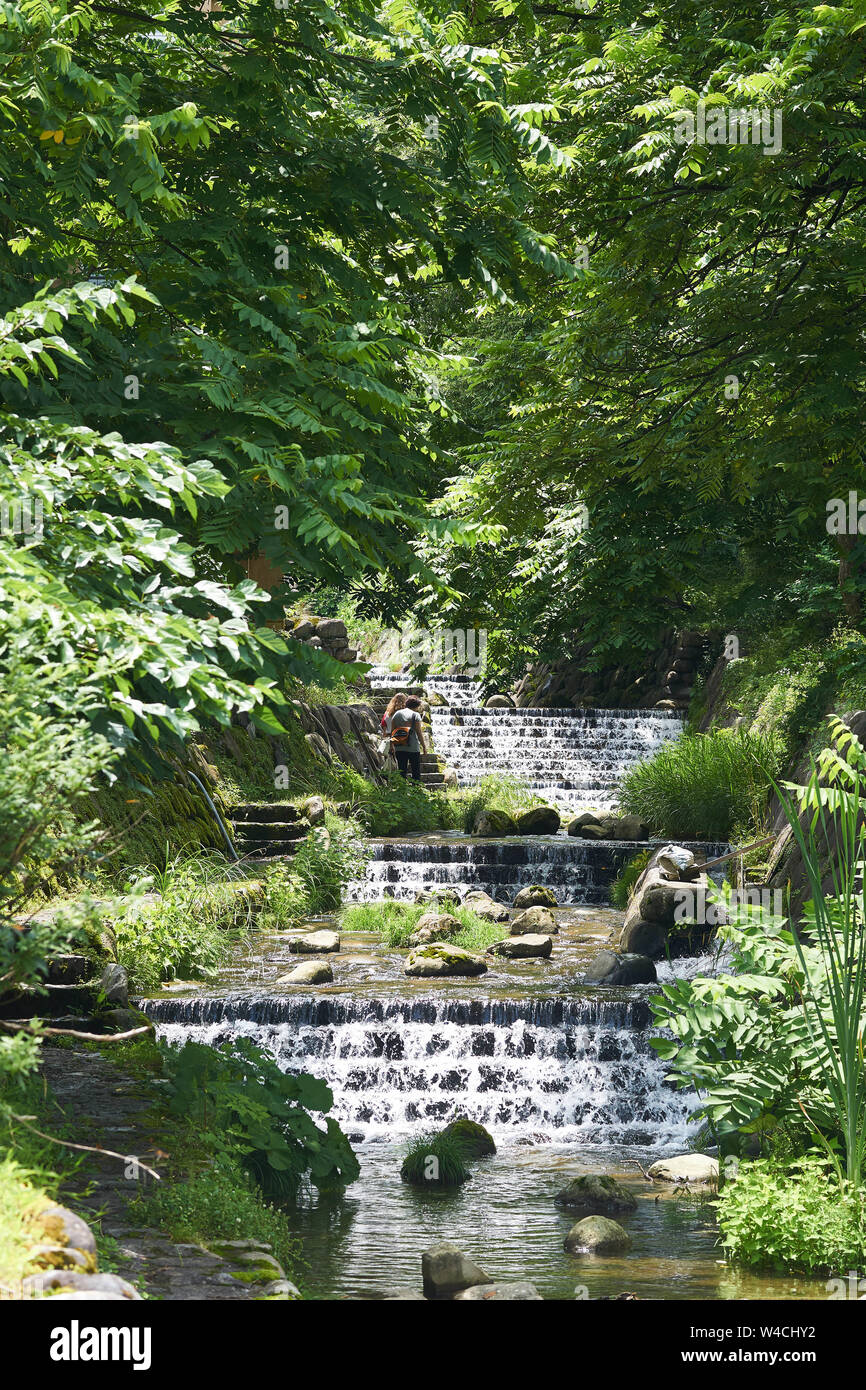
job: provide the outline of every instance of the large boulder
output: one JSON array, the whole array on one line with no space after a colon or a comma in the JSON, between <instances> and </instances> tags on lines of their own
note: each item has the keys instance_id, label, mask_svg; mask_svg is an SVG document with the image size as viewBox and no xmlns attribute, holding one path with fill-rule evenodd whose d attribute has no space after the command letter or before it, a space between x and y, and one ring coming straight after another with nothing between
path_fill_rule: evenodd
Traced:
<instances>
[{"instance_id":1,"label":"large boulder","mask_svg":"<svg viewBox=\"0 0 866 1390\"><path fill-rule=\"evenodd\" d=\"M651 983L655 982L657 977L654 963L648 957L635 954L619 954L609 950L601 950L591 961L585 973L583 983L608 986L619 986Z\"/></svg>"},{"instance_id":2,"label":"large boulder","mask_svg":"<svg viewBox=\"0 0 866 1390\"><path fill-rule=\"evenodd\" d=\"M644 955L656 961L664 955L667 932L659 922L646 922L638 917L627 921L622 930L619 944L623 953Z\"/></svg>"},{"instance_id":3,"label":"large boulder","mask_svg":"<svg viewBox=\"0 0 866 1390\"><path fill-rule=\"evenodd\" d=\"M559 932L559 928L551 912L546 906L534 906L523 911L511 921L510 930L512 936L534 933L550 934Z\"/></svg>"},{"instance_id":4,"label":"large boulder","mask_svg":"<svg viewBox=\"0 0 866 1390\"><path fill-rule=\"evenodd\" d=\"M509 696L500 694L494 694L487 698L483 707L490 709L507 709L514 708L514 702Z\"/></svg>"},{"instance_id":5,"label":"large boulder","mask_svg":"<svg viewBox=\"0 0 866 1390\"><path fill-rule=\"evenodd\" d=\"M514 899L513 906L518 909L524 909L537 906L557 907L557 901L556 896L552 890L544 885L534 884L520 889Z\"/></svg>"},{"instance_id":6,"label":"large boulder","mask_svg":"<svg viewBox=\"0 0 866 1390\"><path fill-rule=\"evenodd\" d=\"M496 1154L496 1145L488 1130L483 1126L465 1116L458 1116L446 1126L442 1133L459 1143L465 1157L471 1160Z\"/></svg>"},{"instance_id":7,"label":"large boulder","mask_svg":"<svg viewBox=\"0 0 866 1390\"><path fill-rule=\"evenodd\" d=\"M439 889L424 889L417 892L414 900L416 904L423 905L429 904L455 906L460 906L460 897L456 890L444 887Z\"/></svg>"},{"instance_id":8,"label":"large boulder","mask_svg":"<svg viewBox=\"0 0 866 1390\"><path fill-rule=\"evenodd\" d=\"M422 1253L422 1277L424 1294L429 1299L453 1299L455 1295L477 1285L490 1285L492 1281L485 1272L454 1245L446 1242L439 1242Z\"/></svg>"},{"instance_id":9,"label":"large boulder","mask_svg":"<svg viewBox=\"0 0 866 1390\"><path fill-rule=\"evenodd\" d=\"M474 976L486 973L488 967L484 960L470 952L454 945L439 942L420 946L410 953L404 971L407 976L426 978L465 976Z\"/></svg>"},{"instance_id":10,"label":"large boulder","mask_svg":"<svg viewBox=\"0 0 866 1390\"><path fill-rule=\"evenodd\" d=\"M294 953L309 954L339 952L340 948L340 935L334 931L322 929L306 935L291 938L288 944L289 950Z\"/></svg>"},{"instance_id":11,"label":"large boulder","mask_svg":"<svg viewBox=\"0 0 866 1390\"><path fill-rule=\"evenodd\" d=\"M646 841L649 837L650 827L636 815L628 814L612 818L611 825L613 833L610 838L629 841Z\"/></svg>"},{"instance_id":12,"label":"large boulder","mask_svg":"<svg viewBox=\"0 0 866 1390\"><path fill-rule=\"evenodd\" d=\"M631 1237L618 1223L602 1215L594 1214L584 1218L573 1226L566 1237L564 1243L565 1250L570 1253L585 1253L604 1254L627 1250L631 1245Z\"/></svg>"},{"instance_id":13,"label":"large boulder","mask_svg":"<svg viewBox=\"0 0 866 1390\"><path fill-rule=\"evenodd\" d=\"M665 953L666 942L671 932L684 929L698 917L699 893L708 889L709 880L706 874L702 874L694 881L670 880L654 856L637 882L626 912L619 944L626 951L640 951L657 959Z\"/></svg>"},{"instance_id":14,"label":"large boulder","mask_svg":"<svg viewBox=\"0 0 866 1390\"><path fill-rule=\"evenodd\" d=\"M410 947L420 946L435 941L447 939L457 933L462 928L459 920L450 914L446 913L428 912L418 919L413 932L409 939Z\"/></svg>"},{"instance_id":15,"label":"large boulder","mask_svg":"<svg viewBox=\"0 0 866 1390\"><path fill-rule=\"evenodd\" d=\"M108 1006L118 1008L127 1008L129 1004L128 981L127 971L122 965L115 963L110 963L103 969L99 982L99 990Z\"/></svg>"},{"instance_id":16,"label":"large boulder","mask_svg":"<svg viewBox=\"0 0 866 1390\"><path fill-rule=\"evenodd\" d=\"M324 984L333 982L334 977L331 965L324 961L308 961L300 964L291 971L279 977L276 982L278 986L299 984L310 985Z\"/></svg>"},{"instance_id":17,"label":"large boulder","mask_svg":"<svg viewBox=\"0 0 866 1390\"><path fill-rule=\"evenodd\" d=\"M510 921L510 915L507 907L498 903L482 890L473 890L464 897L463 906L468 908L477 916L484 920L496 923L504 923Z\"/></svg>"},{"instance_id":18,"label":"large boulder","mask_svg":"<svg viewBox=\"0 0 866 1390\"><path fill-rule=\"evenodd\" d=\"M651 1178L672 1183L687 1183L691 1185L714 1185L718 1183L719 1171L718 1160L714 1157L698 1153L691 1153L670 1158L658 1160L649 1167L648 1173Z\"/></svg>"},{"instance_id":19,"label":"large boulder","mask_svg":"<svg viewBox=\"0 0 866 1390\"><path fill-rule=\"evenodd\" d=\"M599 817L591 813L584 813L570 821L567 827L567 832L570 837L600 840L606 838L604 825Z\"/></svg>"},{"instance_id":20,"label":"large boulder","mask_svg":"<svg viewBox=\"0 0 866 1390\"><path fill-rule=\"evenodd\" d=\"M310 796L302 805L304 816L311 826L315 826L323 823L325 814L324 802L320 796Z\"/></svg>"},{"instance_id":21,"label":"large boulder","mask_svg":"<svg viewBox=\"0 0 866 1390\"><path fill-rule=\"evenodd\" d=\"M527 933L516 936L510 936L488 947L488 953L497 955L507 959L521 959L528 958L549 957L552 950L552 940L550 936Z\"/></svg>"},{"instance_id":22,"label":"large boulder","mask_svg":"<svg viewBox=\"0 0 866 1390\"><path fill-rule=\"evenodd\" d=\"M347 628L344 621L337 619L321 619L316 626L316 636L324 643L338 643L345 646L347 640Z\"/></svg>"},{"instance_id":23,"label":"large boulder","mask_svg":"<svg viewBox=\"0 0 866 1390\"><path fill-rule=\"evenodd\" d=\"M581 838L633 841L643 841L649 838L649 827L639 817L631 815L617 816L585 813L570 822L567 829L569 835Z\"/></svg>"},{"instance_id":24,"label":"large boulder","mask_svg":"<svg viewBox=\"0 0 866 1390\"><path fill-rule=\"evenodd\" d=\"M543 1301L535 1285L528 1281L518 1281L510 1283L476 1285L454 1296L453 1301Z\"/></svg>"},{"instance_id":25,"label":"large boulder","mask_svg":"<svg viewBox=\"0 0 866 1390\"><path fill-rule=\"evenodd\" d=\"M556 808L548 806L541 806L532 808L519 814L517 818L518 833L522 835L547 834L554 834L559 830L561 823L560 815Z\"/></svg>"},{"instance_id":26,"label":"large boulder","mask_svg":"<svg viewBox=\"0 0 866 1390\"><path fill-rule=\"evenodd\" d=\"M494 808L489 808L478 813L473 826L473 834L481 836L489 836L516 835L518 831L517 822L505 812Z\"/></svg>"},{"instance_id":27,"label":"large boulder","mask_svg":"<svg viewBox=\"0 0 866 1390\"><path fill-rule=\"evenodd\" d=\"M635 1210L637 1203L633 1195L617 1180L606 1175L588 1174L574 1179L553 1198L556 1205L570 1211L598 1214L606 1214Z\"/></svg>"}]
</instances>

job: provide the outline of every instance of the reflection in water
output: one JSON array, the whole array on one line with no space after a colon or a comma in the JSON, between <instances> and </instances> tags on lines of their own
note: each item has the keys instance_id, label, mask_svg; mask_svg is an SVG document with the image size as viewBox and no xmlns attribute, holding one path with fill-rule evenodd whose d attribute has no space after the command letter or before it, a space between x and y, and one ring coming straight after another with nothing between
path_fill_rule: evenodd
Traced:
<instances>
[{"instance_id":1,"label":"reflection in water","mask_svg":"<svg viewBox=\"0 0 866 1390\"><path fill-rule=\"evenodd\" d=\"M342 1198L313 1198L296 1218L308 1267L303 1283L310 1297L330 1299L375 1299L399 1288L421 1289L421 1252L436 1241L452 1240L496 1280L530 1279L546 1299L596 1298L630 1291L645 1299L825 1299L824 1281L737 1273L723 1264L711 1207L695 1198L675 1198L668 1190L660 1194L626 1163L629 1150L598 1150L591 1155L556 1146L503 1146L495 1157L473 1163L473 1179L454 1194L418 1191L399 1181L399 1164L406 1146L364 1144L359 1149L363 1175ZM637 1211L618 1218L632 1236L632 1249L616 1258L566 1255L562 1243L576 1217L557 1209L552 1198L568 1180L586 1171L612 1172L631 1187L638 1199Z\"/></svg>"}]
</instances>

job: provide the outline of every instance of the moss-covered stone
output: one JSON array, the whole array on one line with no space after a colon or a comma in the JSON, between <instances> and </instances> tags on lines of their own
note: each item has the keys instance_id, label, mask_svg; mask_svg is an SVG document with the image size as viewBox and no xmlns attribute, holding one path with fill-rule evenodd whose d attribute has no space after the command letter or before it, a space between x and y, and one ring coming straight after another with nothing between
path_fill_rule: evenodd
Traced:
<instances>
[{"instance_id":1,"label":"moss-covered stone","mask_svg":"<svg viewBox=\"0 0 866 1390\"><path fill-rule=\"evenodd\" d=\"M625 1212L636 1208L636 1199L622 1184L610 1176L589 1173L576 1178L557 1194L554 1200L556 1205L570 1211L580 1211L596 1213Z\"/></svg>"},{"instance_id":2,"label":"moss-covered stone","mask_svg":"<svg viewBox=\"0 0 866 1390\"><path fill-rule=\"evenodd\" d=\"M478 1158L496 1154L496 1145L491 1135L485 1127L465 1116L459 1116L444 1128L443 1134L452 1138L459 1143L462 1151L467 1158Z\"/></svg>"}]
</instances>

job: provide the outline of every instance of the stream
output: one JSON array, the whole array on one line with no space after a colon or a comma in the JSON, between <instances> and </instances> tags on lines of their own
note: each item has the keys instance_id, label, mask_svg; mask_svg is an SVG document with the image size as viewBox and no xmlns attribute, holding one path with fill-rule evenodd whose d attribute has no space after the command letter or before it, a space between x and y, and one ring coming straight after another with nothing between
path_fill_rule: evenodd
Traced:
<instances>
[{"instance_id":1,"label":"stream","mask_svg":"<svg viewBox=\"0 0 866 1390\"><path fill-rule=\"evenodd\" d=\"M634 1294L647 1299L757 1299L826 1298L823 1281L742 1274L723 1263L711 1204L696 1193L677 1194L643 1176L654 1159L690 1148L697 1096L675 1090L650 1045L652 985L615 989L579 984L589 962L623 920L608 904L612 879L641 844L555 835L484 838L453 833L372 839L367 874L348 886L347 901L415 900L416 894L440 887L481 889L510 906L519 888L541 882L555 894L557 927L552 957L509 962L493 956L488 973L479 978L411 979L404 975L405 953L384 946L379 936L343 933L332 984L279 986L278 979L298 963L285 935L260 932L238 946L235 959L214 984L176 983L142 1004L166 1041L195 1040L215 1045L243 1035L270 1051L285 1069L310 1071L334 1090L334 1113L358 1153L362 1176L341 1196L306 1193L291 1219L303 1243L308 1293L323 1300L380 1298L399 1288L420 1289L421 1252L435 1241L452 1240L496 1279L533 1281L544 1297L557 1300ZM681 721L666 710L481 709L477 684L452 676L427 682L444 703L432 711L436 747L469 786L493 769L523 778L564 814L613 805L618 780L629 766L681 732ZM552 1198L571 1179L589 1171L613 1174L634 1189L638 1207L623 1220L634 1242L627 1254L610 1258L566 1255L562 1241L576 1218L557 1209ZM410 1140L439 1128L460 1113L487 1126L497 1144L497 1155L471 1163L471 1181L451 1192L412 1189L400 1180L399 1167ZM659 980L713 971L718 962L708 957L660 963ZM372 682L380 694L395 683L383 671ZM694 847L711 859L727 846L704 844Z\"/></svg>"}]
</instances>

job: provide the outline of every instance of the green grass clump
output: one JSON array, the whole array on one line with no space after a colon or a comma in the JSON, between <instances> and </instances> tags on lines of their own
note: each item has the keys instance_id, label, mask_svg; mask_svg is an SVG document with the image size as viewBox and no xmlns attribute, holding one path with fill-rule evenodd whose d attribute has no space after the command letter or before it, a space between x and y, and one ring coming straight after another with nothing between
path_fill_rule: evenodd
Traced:
<instances>
[{"instance_id":1,"label":"green grass clump","mask_svg":"<svg viewBox=\"0 0 866 1390\"><path fill-rule=\"evenodd\" d=\"M470 1174L465 1162L463 1148L460 1143L449 1135L440 1133L422 1137L415 1141L408 1150L401 1166L400 1175L403 1181L413 1186L437 1189L458 1187L469 1180Z\"/></svg>"},{"instance_id":2,"label":"green grass clump","mask_svg":"<svg viewBox=\"0 0 866 1390\"><path fill-rule=\"evenodd\" d=\"M386 900L381 902L367 903L345 907L340 914L340 929L345 932L363 932L380 934L389 947L405 948L421 917L432 912L445 912L456 918L461 923L461 930L448 939L451 943L469 950L482 950L509 934L507 925L495 924L478 917L471 909L444 904L440 907L435 904L410 904Z\"/></svg>"},{"instance_id":3,"label":"green grass clump","mask_svg":"<svg viewBox=\"0 0 866 1390\"><path fill-rule=\"evenodd\" d=\"M156 988L161 982L176 978L207 978L230 960L237 935L250 931L254 921L253 899L241 890L248 873L216 852L186 852L171 858L167 850L162 863L147 865L126 885L130 892L110 908L110 933L115 957L127 970L132 988L143 991ZM141 897L149 891L161 894L152 902Z\"/></svg>"},{"instance_id":4,"label":"green grass clump","mask_svg":"<svg viewBox=\"0 0 866 1390\"><path fill-rule=\"evenodd\" d=\"M263 1197L252 1179L234 1156L222 1154L200 1172L180 1181L166 1180L153 1188L149 1194L135 1198L129 1205L130 1215L143 1224L156 1226L176 1242L208 1245L211 1240L252 1239L270 1244L288 1278L295 1279L301 1260L301 1244L290 1232L286 1213Z\"/></svg>"},{"instance_id":5,"label":"green grass clump","mask_svg":"<svg viewBox=\"0 0 866 1390\"><path fill-rule=\"evenodd\" d=\"M652 854L651 849L638 852L625 863L611 884L611 905L621 911L627 911L635 885L646 867Z\"/></svg>"},{"instance_id":6,"label":"green grass clump","mask_svg":"<svg viewBox=\"0 0 866 1390\"><path fill-rule=\"evenodd\" d=\"M641 816L658 835L711 840L728 840L736 827L747 827L757 835L764 829L771 779L780 772L781 750L774 738L739 730L716 730L706 734L687 734L678 740L665 743L653 756L640 762L627 773L619 786L619 800L623 811Z\"/></svg>"}]
</instances>

